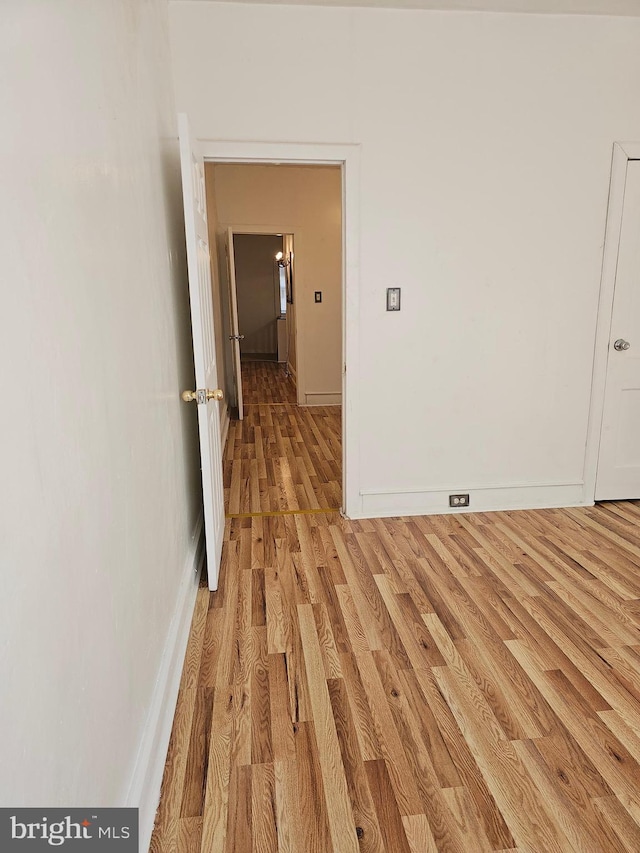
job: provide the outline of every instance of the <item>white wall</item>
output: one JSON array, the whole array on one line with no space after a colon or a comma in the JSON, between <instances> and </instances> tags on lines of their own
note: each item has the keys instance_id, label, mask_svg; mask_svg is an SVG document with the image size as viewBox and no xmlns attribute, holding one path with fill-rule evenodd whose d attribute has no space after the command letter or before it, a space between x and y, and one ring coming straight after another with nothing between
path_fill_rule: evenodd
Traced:
<instances>
[{"instance_id":1,"label":"white wall","mask_svg":"<svg viewBox=\"0 0 640 853\"><path fill-rule=\"evenodd\" d=\"M276 228L294 233L294 311L298 350L295 363L299 402L306 404L340 403L342 383L342 332L341 171L337 166L294 166L254 165L217 163L207 165L207 176L214 195L220 234L230 226L239 231L248 226ZM322 303L314 302L314 291L322 291Z\"/></svg>"},{"instance_id":2,"label":"white wall","mask_svg":"<svg viewBox=\"0 0 640 853\"><path fill-rule=\"evenodd\" d=\"M519 503L511 487L542 486L533 494L522 492L524 503L581 501L598 291L613 140L640 138L636 80L640 79L640 22L637 18L573 17L177 2L169 4L178 103L191 117L197 137L209 138L361 144L360 257L360 388L353 402L359 411L362 506L377 511L446 507L448 491L501 486L488 503ZM403 307L399 314L384 313L384 291L388 285L402 285ZM272 91L287 91L285 115L273 107ZM275 54L264 34L271 32L288 48ZM223 77L232 82L223 88L214 84Z\"/></svg>"},{"instance_id":3,"label":"white wall","mask_svg":"<svg viewBox=\"0 0 640 853\"><path fill-rule=\"evenodd\" d=\"M178 621L171 625L179 599L188 607L194 575L195 532L200 511L195 410L179 401L179 391L193 382L174 104L169 69L168 25L165 4L159 0L59 0L55 3L14 1L2 3L0 105L4 125L0 140L0 276L3 288L0 316L0 392L2 396L0 535L2 590L0 597L0 729L3 733L0 804L6 806L136 805L144 769L136 759L155 733L149 714L163 687Z\"/></svg>"}]
</instances>

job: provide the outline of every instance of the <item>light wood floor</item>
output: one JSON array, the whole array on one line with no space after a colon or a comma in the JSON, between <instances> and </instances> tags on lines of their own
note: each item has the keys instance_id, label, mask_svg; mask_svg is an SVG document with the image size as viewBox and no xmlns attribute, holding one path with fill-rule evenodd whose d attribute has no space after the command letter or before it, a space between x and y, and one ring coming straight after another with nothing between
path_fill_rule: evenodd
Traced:
<instances>
[{"instance_id":1,"label":"light wood floor","mask_svg":"<svg viewBox=\"0 0 640 853\"><path fill-rule=\"evenodd\" d=\"M339 406L313 407L298 407L295 403L295 387L278 363L242 363L243 390L247 401L243 421L231 421L223 463L226 513L234 515L261 512L280 512L285 510L338 509L342 502L341 445L341 410Z\"/></svg>"},{"instance_id":2,"label":"light wood floor","mask_svg":"<svg viewBox=\"0 0 640 853\"><path fill-rule=\"evenodd\" d=\"M341 504L341 407L300 407L293 405L263 405L247 406L244 420L231 422L223 464L223 476L227 512L231 514L317 508L339 508Z\"/></svg>"},{"instance_id":3,"label":"light wood floor","mask_svg":"<svg viewBox=\"0 0 640 853\"><path fill-rule=\"evenodd\" d=\"M290 403L295 404L297 401L295 385L292 378L286 375L284 365L275 362L243 360L241 364L242 386L244 404L250 406L257 403Z\"/></svg>"},{"instance_id":4,"label":"light wood floor","mask_svg":"<svg viewBox=\"0 0 640 853\"><path fill-rule=\"evenodd\" d=\"M591 508L413 518L354 522L326 513L228 519L219 591L211 595L203 585L198 594L151 850L192 853L350 853L355 850L394 853L484 853L491 851L609 853L640 850L640 501ZM236 436L232 457L243 460L243 444ZM303 490L281 487L292 499L307 493ZM252 505L241 493L239 506Z\"/></svg>"}]
</instances>

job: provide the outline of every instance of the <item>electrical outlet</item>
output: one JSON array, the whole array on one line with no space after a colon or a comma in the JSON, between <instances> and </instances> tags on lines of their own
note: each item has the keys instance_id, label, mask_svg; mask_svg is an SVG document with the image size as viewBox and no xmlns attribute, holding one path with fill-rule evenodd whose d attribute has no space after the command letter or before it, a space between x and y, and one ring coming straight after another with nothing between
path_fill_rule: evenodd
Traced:
<instances>
[{"instance_id":1,"label":"electrical outlet","mask_svg":"<svg viewBox=\"0 0 640 853\"><path fill-rule=\"evenodd\" d=\"M469 494L459 494L455 495L449 495L449 506L454 508L465 507L469 507Z\"/></svg>"}]
</instances>

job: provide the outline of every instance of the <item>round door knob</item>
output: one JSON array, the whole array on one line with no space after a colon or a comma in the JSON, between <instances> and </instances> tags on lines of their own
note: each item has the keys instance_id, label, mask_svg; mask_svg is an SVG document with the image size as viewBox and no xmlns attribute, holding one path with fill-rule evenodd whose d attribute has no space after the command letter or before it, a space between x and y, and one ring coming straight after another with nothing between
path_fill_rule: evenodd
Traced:
<instances>
[{"instance_id":1,"label":"round door knob","mask_svg":"<svg viewBox=\"0 0 640 853\"><path fill-rule=\"evenodd\" d=\"M195 401L199 404L204 404L209 400L221 401L224 397L224 393L222 389L208 390L210 389L199 389L195 391L185 390L181 395L182 400L186 402L191 402Z\"/></svg>"},{"instance_id":2,"label":"round door knob","mask_svg":"<svg viewBox=\"0 0 640 853\"><path fill-rule=\"evenodd\" d=\"M614 349L617 351L627 351L630 347L630 343L623 339L619 339L614 342Z\"/></svg>"}]
</instances>

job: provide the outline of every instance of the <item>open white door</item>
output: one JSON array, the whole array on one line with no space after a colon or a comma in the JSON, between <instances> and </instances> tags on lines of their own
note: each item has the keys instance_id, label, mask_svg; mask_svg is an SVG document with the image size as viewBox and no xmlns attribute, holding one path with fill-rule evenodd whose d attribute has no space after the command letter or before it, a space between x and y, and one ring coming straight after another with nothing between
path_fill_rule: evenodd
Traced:
<instances>
[{"instance_id":1,"label":"open white door","mask_svg":"<svg viewBox=\"0 0 640 853\"><path fill-rule=\"evenodd\" d=\"M605 398L595 496L597 500L640 499L640 160L628 160L621 231L618 251L613 308L607 366Z\"/></svg>"},{"instance_id":2,"label":"open white door","mask_svg":"<svg viewBox=\"0 0 640 853\"><path fill-rule=\"evenodd\" d=\"M232 228L228 228L226 253L228 265L228 278L229 284L231 332L230 339L232 347L234 370L236 385L236 396L238 408L238 419L243 420L243 405L241 363L240 341L245 337L239 333L237 293L233 236Z\"/></svg>"},{"instance_id":3,"label":"open white door","mask_svg":"<svg viewBox=\"0 0 640 853\"><path fill-rule=\"evenodd\" d=\"M217 374L212 295L203 159L196 151L190 137L187 118L182 113L179 117L179 132L189 286L195 370L196 390L183 392L183 399L197 403L200 446L207 562L209 589L217 589L225 520L219 406L217 401L223 396L217 388Z\"/></svg>"}]
</instances>

